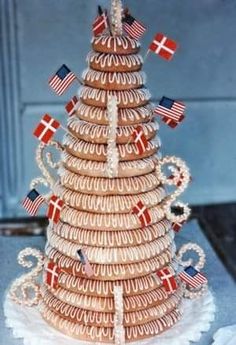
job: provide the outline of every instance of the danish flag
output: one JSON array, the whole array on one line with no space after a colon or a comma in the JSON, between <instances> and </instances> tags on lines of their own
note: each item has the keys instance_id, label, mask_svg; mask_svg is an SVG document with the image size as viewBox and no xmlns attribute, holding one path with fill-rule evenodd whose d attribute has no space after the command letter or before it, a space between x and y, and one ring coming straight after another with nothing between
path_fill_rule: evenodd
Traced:
<instances>
[{"instance_id":1,"label":"danish flag","mask_svg":"<svg viewBox=\"0 0 236 345\"><path fill-rule=\"evenodd\" d=\"M177 283L173 274L170 269L166 267L167 268L160 269L162 270L157 271L157 275L161 280L165 289L168 293L174 292L177 288Z\"/></svg>"},{"instance_id":2,"label":"danish flag","mask_svg":"<svg viewBox=\"0 0 236 345\"><path fill-rule=\"evenodd\" d=\"M46 144L49 142L49 141L53 136L56 131L60 126L60 123L56 120L52 118L49 114L45 114L36 128L33 133L39 140Z\"/></svg>"},{"instance_id":3,"label":"danish flag","mask_svg":"<svg viewBox=\"0 0 236 345\"><path fill-rule=\"evenodd\" d=\"M94 273L94 272L90 263L89 262L84 249L79 249L78 251L77 249L77 254L82 265L84 266L85 272L89 278L90 277L95 274Z\"/></svg>"},{"instance_id":4,"label":"danish flag","mask_svg":"<svg viewBox=\"0 0 236 345\"><path fill-rule=\"evenodd\" d=\"M133 207L132 212L132 213L137 215L141 223L142 227L147 226L151 223L151 217L149 212L146 206L140 201L136 204L137 205Z\"/></svg>"},{"instance_id":5,"label":"danish flag","mask_svg":"<svg viewBox=\"0 0 236 345\"><path fill-rule=\"evenodd\" d=\"M177 222L172 222L172 228L175 232L179 232L183 225L184 225L185 221L179 222L175 221Z\"/></svg>"},{"instance_id":6,"label":"danish flag","mask_svg":"<svg viewBox=\"0 0 236 345\"><path fill-rule=\"evenodd\" d=\"M144 134L142 126L138 125L134 130L132 134L133 139L138 151L138 154L143 154L148 146L148 141L145 135Z\"/></svg>"},{"instance_id":7,"label":"danish flag","mask_svg":"<svg viewBox=\"0 0 236 345\"><path fill-rule=\"evenodd\" d=\"M190 266L186 268L185 267L184 271L179 273L179 278L189 286L195 288L197 288L205 284L207 284L208 280L207 279L201 272L197 271L194 267Z\"/></svg>"},{"instance_id":8,"label":"danish flag","mask_svg":"<svg viewBox=\"0 0 236 345\"><path fill-rule=\"evenodd\" d=\"M53 221L54 223L58 223L60 217L60 213L62 208L64 204L64 202L58 197L54 195L50 198L49 205L47 215L47 217Z\"/></svg>"},{"instance_id":9,"label":"danish flag","mask_svg":"<svg viewBox=\"0 0 236 345\"><path fill-rule=\"evenodd\" d=\"M171 60L174 54L178 47L178 44L174 41L171 39L170 39L163 34L161 33L157 33L149 47L149 49L158 55L167 60Z\"/></svg>"},{"instance_id":10,"label":"danish flag","mask_svg":"<svg viewBox=\"0 0 236 345\"><path fill-rule=\"evenodd\" d=\"M61 271L59 267L55 263L51 262L49 262L45 268L46 274L46 284L50 286L51 288L56 289L58 286L58 281L59 275Z\"/></svg>"},{"instance_id":11,"label":"danish flag","mask_svg":"<svg viewBox=\"0 0 236 345\"><path fill-rule=\"evenodd\" d=\"M93 24L93 30L94 36L96 36L102 33L108 26L109 25L108 20L107 12L105 10L104 13L102 9L99 5L98 8L98 15Z\"/></svg>"},{"instance_id":12,"label":"danish flag","mask_svg":"<svg viewBox=\"0 0 236 345\"><path fill-rule=\"evenodd\" d=\"M78 105L79 99L77 96L75 96L66 104L65 108L67 112L69 115L69 116L73 115L76 111Z\"/></svg>"}]
</instances>

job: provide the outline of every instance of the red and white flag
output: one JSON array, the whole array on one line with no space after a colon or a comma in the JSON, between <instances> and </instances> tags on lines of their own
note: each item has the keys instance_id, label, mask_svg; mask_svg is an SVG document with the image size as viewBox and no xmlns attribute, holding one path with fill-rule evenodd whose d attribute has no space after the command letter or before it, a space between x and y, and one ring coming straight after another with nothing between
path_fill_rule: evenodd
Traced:
<instances>
[{"instance_id":1,"label":"red and white flag","mask_svg":"<svg viewBox=\"0 0 236 345\"><path fill-rule=\"evenodd\" d=\"M54 90L56 94L61 95L62 95L67 88L73 83L73 81L77 79L76 75L64 64L58 69L58 70L49 80L49 86Z\"/></svg>"},{"instance_id":2,"label":"red and white flag","mask_svg":"<svg viewBox=\"0 0 236 345\"><path fill-rule=\"evenodd\" d=\"M75 96L66 104L65 108L67 112L69 115L70 116L74 114L75 114L79 101L79 98L76 96Z\"/></svg>"},{"instance_id":3,"label":"red and white flag","mask_svg":"<svg viewBox=\"0 0 236 345\"><path fill-rule=\"evenodd\" d=\"M138 154L143 154L148 146L148 141L144 133L143 129L141 125L138 125L134 130L132 134L133 139L138 151Z\"/></svg>"},{"instance_id":4,"label":"red and white flag","mask_svg":"<svg viewBox=\"0 0 236 345\"><path fill-rule=\"evenodd\" d=\"M98 15L93 23L92 28L93 26L93 32L94 36L97 36L103 32L108 26L109 25L108 20L107 12L102 10L102 9L99 5L98 7Z\"/></svg>"},{"instance_id":5,"label":"red and white flag","mask_svg":"<svg viewBox=\"0 0 236 345\"><path fill-rule=\"evenodd\" d=\"M58 223L58 222L60 218L60 213L62 208L64 204L63 200L62 200L58 197L54 195L50 198L48 208L47 217L53 221L54 223Z\"/></svg>"},{"instance_id":6,"label":"red and white flag","mask_svg":"<svg viewBox=\"0 0 236 345\"><path fill-rule=\"evenodd\" d=\"M184 269L184 271L179 273L179 278L189 286L194 288L198 288L205 284L207 284L208 281L206 277L200 272L193 267L191 266L188 267Z\"/></svg>"},{"instance_id":7,"label":"red and white flag","mask_svg":"<svg viewBox=\"0 0 236 345\"><path fill-rule=\"evenodd\" d=\"M171 39L170 39L163 34L161 33L157 33L149 47L149 49L158 55L167 60L171 60L178 47L178 44L174 41Z\"/></svg>"},{"instance_id":8,"label":"red and white flag","mask_svg":"<svg viewBox=\"0 0 236 345\"><path fill-rule=\"evenodd\" d=\"M25 199L22 201L22 205L31 216L32 216L36 215L39 208L45 201L45 200L42 195L41 195L34 189L32 189L27 195Z\"/></svg>"},{"instance_id":9,"label":"red and white flag","mask_svg":"<svg viewBox=\"0 0 236 345\"><path fill-rule=\"evenodd\" d=\"M55 289L58 287L58 281L59 275L61 271L59 267L55 263L51 262L50 262L46 265L45 269L46 275L46 284L52 288Z\"/></svg>"},{"instance_id":10,"label":"red and white flag","mask_svg":"<svg viewBox=\"0 0 236 345\"><path fill-rule=\"evenodd\" d=\"M145 33L146 29L146 28L142 23L138 21L133 17L130 14L126 13L124 18L123 19L123 28L126 33L132 38L137 39L137 40L141 38L141 36Z\"/></svg>"},{"instance_id":11,"label":"red and white flag","mask_svg":"<svg viewBox=\"0 0 236 345\"><path fill-rule=\"evenodd\" d=\"M46 144L50 141L56 131L60 126L60 123L49 115L50 114L45 114L41 120L39 124L36 128L33 133L39 140Z\"/></svg>"},{"instance_id":12,"label":"red and white flag","mask_svg":"<svg viewBox=\"0 0 236 345\"><path fill-rule=\"evenodd\" d=\"M147 226L151 223L151 217L149 211L145 205L140 201L133 207L132 212L132 213L137 215L141 223L142 227Z\"/></svg>"},{"instance_id":13,"label":"red and white flag","mask_svg":"<svg viewBox=\"0 0 236 345\"><path fill-rule=\"evenodd\" d=\"M185 223L185 221L179 222L175 221L177 222L172 222L172 228L175 232L179 232L182 227Z\"/></svg>"},{"instance_id":14,"label":"red and white flag","mask_svg":"<svg viewBox=\"0 0 236 345\"><path fill-rule=\"evenodd\" d=\"M186 107L185 106L182 102L176 101L166 97L162 97L161 101L160 101L158 106L154 109L154 113L162 117L162 121L164 122L172 128L174 128L185 118L184 113Z\"/></svg>"},{"instance_id":15,"label":"red and white flag","mask_svg":"<svg viewBox=\"0 0 236 345\"><path fill-rule=\"evenodd\" d=\"M162 270L157 271L157 275L161 280L165 289L168 293L174 292L177 288L177 283L173 274L170 269L166 267L167 268L160 269Z\"/></svg>"},{"instance_id":16,"label":"red and white flag","mask_svg":"<svg viewBox=\"0 0 236 345\"><path fill-rule=\"evenodd\" d=\"M86 275L89 277L90 277L95 274L94 273L94 272L90 263L89 262L84 249L79 249L78 251L77 249L77 254L79 259L81 263L84 267Z\"/></svg>"}]
</instances>

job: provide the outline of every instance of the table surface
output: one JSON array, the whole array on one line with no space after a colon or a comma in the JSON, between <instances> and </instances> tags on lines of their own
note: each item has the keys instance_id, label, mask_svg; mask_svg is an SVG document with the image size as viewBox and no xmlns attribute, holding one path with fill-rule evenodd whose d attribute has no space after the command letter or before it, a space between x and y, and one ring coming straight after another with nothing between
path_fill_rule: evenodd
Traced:
<instances>
[{"instance_id":1,"label":"table surface","mask_svg":"<svg viewBox=\"0 0 236 345\"><path fill-rule=\"evenodd\" d=\"M209 281L210 288L214 295L217 309L215 320L212 324L210 330L202 335L201 339L198 343L198 345L210 345L213 341L212 337L216 330L222 327L236 323L236 286L234 281L225 268L219 259L208 241L196 221L190 221L176 237L177 249L183 244L191 241L197 243L205 250L207 257L207 263L204 270L207 274ZM21 274L22 270L17 263L16 258L19 251L26 247L34 247L39 249L43 249L45 242L45 238L41 236L39 237L17 237L0 237L0 251L2 266L0 284L0 295L1 305L2 306L7 287L8 287L12 280ZM12 335L12 331L5 327L4 322L3 308L1 306L0 310L0 334L1 338L0 343L10 345L21 345L23 344L22 340L14 339Z\"/></svg>"}]
</instances>

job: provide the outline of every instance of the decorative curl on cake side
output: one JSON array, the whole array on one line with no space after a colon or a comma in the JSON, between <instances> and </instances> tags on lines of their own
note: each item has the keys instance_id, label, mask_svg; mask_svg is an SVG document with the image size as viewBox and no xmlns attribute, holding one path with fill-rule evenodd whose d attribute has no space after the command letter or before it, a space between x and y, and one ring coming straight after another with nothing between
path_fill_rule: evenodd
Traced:
<instances>
[{"instance_id":1,"label":"decorative curl on cake side","mask_svg":"<svg viewBox=\"0 0 236 345\"><path fill-rule=\"evenodd\" d=\"M116 145L116 135L118 119L118 115L117 100L116 96L109 95L108 97L107 110L108 114L109 126L107 152L107 170L108 176L109 178L113 178L118 176L118 170L119 156L118 149Z\"/></svg>"},{"instance_id":2,"label":"decorative curl on cake side","mask_svg":"<svg viewBox=\"0 0 236 345\"><path fill-rule=\"evenodd\" d=\"M111 3L111 14L112 30L112 34L115 35L122 35L122 17L123 13L122 2L121 0L112 0Z\"/></svg>"},{"instance_id":3,"label":"decorative curl on cake side","mask_svg":"<svg viewBox=\"0 0 236 345\"><path fill-rule=\"evenodd\" d=\"M59 142L51 140L47 145L41 142L38 146L36 150L36 162L43 176L44 177L39 177L35 178L31 181L30 186L31 189L36 187L36 186L40 184L50 188L51 189L55 183L55 180L51 173L49 172L48 168L49 167L53 169L58 169L60 164L60 162L53 162L52 156L52 152L45 152L45 149L50 146L55 148L59 151L63 151L63 147L62 146ZM46 201L50 196L50 193L42 196L45 198ZM47 168L46 163L48 166Z\"/></svg>"},{"instance_id":4,"label":"decorative curl on cake side","mask_svg":"<svg viewBox=\"0 0 236 345\"><path fill-rule=\"evenodd\" d=\"M22 266L26 268L32 268L34 264L32 260L28 260L25 258L30 256L36 258L36 264L34 268L29 272L16 279L12 284L8 293L10 298L16 303L20 305L24 305L30 307L38 304L41 297L40 289L40 285L37 281L37 278L41 272L43 267L44 259L43 254L38 250L33 248L27 247L18 254L18 263Z\"/></svg>"},{"instance_id":5,"label":"decorative curl on cake side","mask_svg":"<svg viewBox=\"0 0 236 345\"><path fill-rule=\"evenodd\" d=\"M123 301L123 287L121 286L114 286L114 290L113 292L114 296L115 310L115 323L114 327L115 341L115 345L124 345L125 343L125 333L123 323L124 310Z\"/></svg>"},{"instance_id":6,"label":"decorative curl on cake side","mask_svg":"<svg viewBox=\"0 0 236 345\"><path fill-rule=\"evenodd\" d=\"M163 209L165 213L168 220L172 222L183 222L187 220L191 212L191 210L188 205L183 203L179 201L173 204L179 195L182 194L187 187L189 183L190 179L190 173L188 168L185 162L179 158L172 156L166 156L158 161L156 167L156 173L158 178L162 184L170 185L174 185L178 187L174 192L167 197L165 203L164 201ZM172 175L167 177L162 171L163 166L167 165L170 164L167 168L171 171ZM181 215L177 215L173 213L171 209L173 206L182 209L183 211Z\"/></svg>"},{"instance_id":7,"label":"decorative curl on cake side","mask_svg":"<svg viewBox=\"0 0 236 345\"><path fill-rule=\"evenodd\" d=\"M204 251L199 245L189 242L191 243L184 244L178 251L176 255L176 258L179 265L183 267L193 266L195 269L199 271L204 268L206 260L206 256ZM205 294L208 289L208 285L207 284L203 284L202 286L197 289L192 288L188 286L184 283L182 283L183 285L183 295L185 298L194 299L198 298ZM194 259L193 258L183 259L187 252L195 252L198 256L198 260L196 264L193 263Z\"/></svg>"}]
</instances>

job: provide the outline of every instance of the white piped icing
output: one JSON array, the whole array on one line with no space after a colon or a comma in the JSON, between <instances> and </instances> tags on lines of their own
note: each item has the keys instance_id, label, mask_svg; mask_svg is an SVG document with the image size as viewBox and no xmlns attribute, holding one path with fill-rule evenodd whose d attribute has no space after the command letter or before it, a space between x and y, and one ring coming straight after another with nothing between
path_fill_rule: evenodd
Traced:
<instances>
[{"instance_id":1,"label":"white piped icing","mask_svg":"<svg viewBox=\"0 0 236 345\"><path fill-rule=\"evenodd\" d=\"M103 53L99 53L91 51L88 55L87 58L87 62L89 63L93 62L96 64L101 66L101 68L106 69L106 67L110 67L113 66L117 67L121 65L126 68L130 68L138 66L142 67L141 66L143 63L143 59L141 55L137 54L123 55L111 54Z\"/></svg>"},{"instance_id":2,"label":"white piped icing","mask_svg":"<svg viewBox=\"0 0 236 345\"><path fill-rule=\"evenodd\" d=\"M112 179L96 177L92 177L76 174L70 171L65 168L61 167L58 171L58 173L61 178L61 184L75 191L87 194L108 195L113 195L114 193L123 195L132 194L137 194L151 190L155 189L160 183L155 173L151 173L141 176L126 178L116 178Z\"/></svg>"},{"instance_id":3,"label":"white piped icing","mask_svg":"<svg viewBox=\"0 0 236 345\"><path fill-rule=\"evenodd\" d=\"M100 196L93 194L89 194L79 193L66 188L61 185L57 184L53 190L55 195L60 195L61 199L68 205L79 210L98 213L126 213L131 211L134 205L141 201L148 207L152 207L158 204L166 197L166 193L163 187L156 188L156 189L145 193L133 195L116 195Z\"/></svg>"},{"instance_id":4,"label":"white piped icing","mask_svg":"<svg viewBox=\"0 0 236 345\"><path fill-rule=\"evenodd\" d=\"M82 175L97 177L107 177L106 172L107 166L105 162L101 162L81 159L72 155L65 151L62 154L62 160L65 166ZM158 158L154 155L147 158L136 160L119 162L118 169L118 177L129 177L143 175L147 173L151 172L155 170L156 163Z\"/></svg>"},{"instance_id":5,"label":"white piped icing","mask_svg":"<svg viewBox=\"0 0 236 345\"><path fill-rule=\"evenodd\" d=\"M86 85L88 82L88 85L93 86L94 81L95 82L99 82L100 83L99 87L103 89L104 88L105 90L108 85L113 84L113 90L116 90L117 85L118 86L122 86L122 90L123 89L137 88L143 86L146 82L146 74L143 72L104 72L98 71L91 69L87 69L83 72L82 77Z\"/></svg>"},{"instance_id":6,"label":"white piped icing","mask_svg":"<svg viewBox=\"0 0 236 345\"><path fill-rule=\"evenodd\" d=\"M92 247L91 245L86 247L86 254L90 263L102 264L133 263L138 262L149 259L159 254L164 251L169 247L172 242L172 237L167 232L167 234L149 243L145 243L141 245L135 246L112 248ZM78 258L77 251L83 244L79 245L64 239L60 237L49 228L48 227L47 235L48 243L54 248L60 250L60 252L76 260Z\"/></svg>"},{"instance_id":7,"label":"white piped icing","mask_svg":"<svg viewBox=\"0 0 236 345\"><path fill-rule=\"evenodd\" d=\"M140 43L138 41L127 36L117 36L103 35L101 36L93 37L91 41L92 44L94 44L95 51L96 50L97 45L102 44L100 45L105 46L108 48L112 48L113 46L114 52L117 52L118 48L121 47L126 50L127 50L131 45L132 49L138 48L137 49L140 47Z\"/></svg>"},{"instance_id":8,"label":"white piped icing","mask_svg":"<svg viewBox=\"0 0 236 345\"><path fill-rule=\"evenodd\" d=\"M121 107L129 107L138 106L145 102L145 103L149 101L151 97L151 95L147 88L134 89L121 91L114 91L97 89L86 86L83 86L79 91L79 97L81 97L86 104L86 100L93 100L99 103L101 107L106 105L107 103L108 95L115 95L117 98L118 106Z\"/></svg>"},{"instance_id":9,"label":"white piped icing","mask_svg":"<svg viewBox=\"0 0 236 345\"><path fill-rule=\"evenodd\" d=\"M170 264L173 255L171 246L169 249L157 256L145 261L127 264L116 264L110 265L106 264L102 265L93 264L92 266L94 272L93 279L108 280L119 280L136 278L141 276L145 276L154 272ZM45 250L45 254L47 258L55 262L60 266L62 270L75 276L87 277L83 267L79 260L75 260L61 253L61 252L47 244Z\"/></svg>"},{"instance_id":10,"label":"white piped icing","mask_svg":"<svg viewBox=\"0 0 236 345\"><path fill-rule=\"evenodd\" d=\"M122 108L118 109L118 124L124 124L128 122L138 123L142 120L143 121L149 121L153 113L153 105L149 104L148 105L132 109L133 108ZM105 108L95 107L79 102L76 114L86 120L92 122L97 123L96 121L103 124L108 124L108 120L107 111ZM157 130L159 127L156 122Z\"/></svg>"},{"instance_id":11,"label":"white piped icing","mask_svg":"<svg viewBox=\"0 0 236 345\"><path fill-rule=\"evenodd\" d=\"M79 139L81 137L85 140L89 142L95 142L101 143L99 142L107 143L108 138L109 134L109 127L105 125L92 124L88 122L82 121L76 116L71 116L68 121L68 128L78 135ZM119 142L123 136L126 139L122 141L122 143L127 142L130 138L136 126L118 126L116 131L117 141ZM155 122L146 123L142 124L142 128L145 136L149 138L154 136L158 127Z\"/></svg>"},{"instance_id":12,"label":"white piped icing","mask_svg":"<svg viewBox=\"0 0 236 345\"><path fill-rule=\"evenodd\" d=\"M88 245L106 247L123 247L131 245L137 245L152 241L158 238L163 236L170 230L171 226L170 222L165 219L157 223L149 226L144 229L142 228L137 229L133 230L111 231L93 230L83 229L79 227L73 227L68 224L60 222L53 226L53 231L61 237L71 241L74 243Z\"/></svg>"},{"instance_id":13,"label":"white piped icing","mask_svg":"<svg viewBox=\"0 0 236 345\"><path fill-rule=\"evenodd\" d=\"M107 144L95 144L76 138L70 134L66 134L63 139L63 145L72 150L78 156L84 157L86 155L90 155L88 159L94 160L98 160L98 155L100 160L106 161L107 155ZM118 144L117 146L119 154L119 160L130 160L127 158L134 159L140 157L140 155L137 146L134 144ZM155 142L153 141L148 141L148 145L145 152L145 157L152 155L159 148L161 144L159 139L157 138Z\"/></svg>"}]
</instances>

